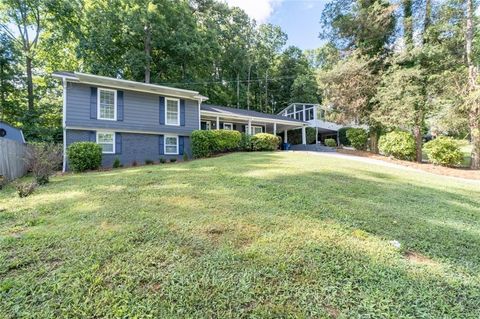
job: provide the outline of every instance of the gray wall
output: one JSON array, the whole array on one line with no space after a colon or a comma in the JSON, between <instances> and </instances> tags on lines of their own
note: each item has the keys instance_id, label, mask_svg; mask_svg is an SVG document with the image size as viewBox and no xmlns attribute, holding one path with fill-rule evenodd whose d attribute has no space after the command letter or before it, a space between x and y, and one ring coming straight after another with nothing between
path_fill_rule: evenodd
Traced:
<instances>
[{"instance_id":1,"label":"gray wall","mask_svg":"<svg viewBox=\"0 0 480 319\"><path fill-rule=\"evenodd\" d=\"M193 130L199 129L198 101L194 100L185 100L185 126L171 126L159 124L159 95L154 94L123 90L124 94L124 117L123 121L114 121L90 119L90 105L91 85L68 82L67 93L66 126L97 129L112 129L135 130L164 133L172 133L184 135L190 135Z\"/></svg>"},{"instance_id":2,"label":"gray wall","mask_svg":"<svg viewBox=\"0 0 480 319\"><path fill-rule=\"evenodd\" d=\"M121 133L122 137L122 149L121 154L102 154L102 167L112 167L114 159L118 156L121 162L125 166L131 166L135 160L139 166L145 164L145 160L147 159L159 162L160 157L167 159L175 158L179 161L183 159L183 155L159 155L159 140L158 135L151 134ZM78 130L67 130L66 137L67 146L75 142L89 141L90 137L90 131ZM185 137L184 141L185 145L184 150L190 159L191 158L190 137Z\"/></svg>"},{"instance_id":3,"label":"gray wall","mask_svg":"<svg viewBox=\"0 0 480 319\"><path fill-rule=\"evenodd\" d=\"M12 180L20 177L24 175L27 171L26 159L25 157L27 153L27 147L22 141L22 143L12 140L4 138L0 138L0 176L8 180Z\"/></svg>"}]
</instances>

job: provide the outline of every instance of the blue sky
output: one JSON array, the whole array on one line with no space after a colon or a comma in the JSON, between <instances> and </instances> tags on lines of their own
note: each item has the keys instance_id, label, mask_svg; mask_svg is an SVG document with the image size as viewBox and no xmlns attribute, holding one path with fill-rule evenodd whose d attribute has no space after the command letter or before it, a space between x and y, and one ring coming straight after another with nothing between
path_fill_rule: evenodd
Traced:
<instances>
[{"instance_id":1,"label":"blue sky","mask_svg":"<svg viewBox=\"0 0 480 319\"><path fill-rule=\"evenodd\" d=\"M249 15L260 23L269 22L280 26L288 35L288 45L295 45L303 49L312 49L321 46L322 42L318 37L320 30L320 19L326 0L225 0L229 5L240 7L246 11Z\"/></svg>"}]
</instances>

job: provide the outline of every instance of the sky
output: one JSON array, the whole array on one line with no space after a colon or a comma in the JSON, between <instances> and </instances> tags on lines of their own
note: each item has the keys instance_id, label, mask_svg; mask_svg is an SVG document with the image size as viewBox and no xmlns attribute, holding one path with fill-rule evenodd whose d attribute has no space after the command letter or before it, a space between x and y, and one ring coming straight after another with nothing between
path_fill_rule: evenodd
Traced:
<instances>
[{"instance_id":1,"label":"sky","mask_svg":"<svg viewBox=\"0 0 480 319\"><path fill-rule=\"evenodd\" d=\"M295 45L302 49L313 49L322 45L323 41L318 38L320 30L320 19L322 11L327 0L224 0L231 6L237 6L245 10L248 15L259 23L271 23L280 26L284 32L288 35L288 40L287 45Z\"/></svg>"}]
</instances>

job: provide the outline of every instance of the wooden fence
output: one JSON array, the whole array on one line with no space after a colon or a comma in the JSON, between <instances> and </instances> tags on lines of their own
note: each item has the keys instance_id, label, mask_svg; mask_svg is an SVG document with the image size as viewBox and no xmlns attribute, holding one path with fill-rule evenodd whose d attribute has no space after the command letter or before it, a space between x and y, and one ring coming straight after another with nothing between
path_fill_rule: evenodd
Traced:
<instances>
[{"instance_id":1,"label":"wooden fence","mask_svg":"<svg viewBox=\"0 0 480 319\"><path fill-rule=\"evenodd\" d=\"M24 144L11 140L3 138L0 138L0 175L1 175L8 180L12 180L19 177L23 176L27 170L25 158L27 146Z\"/></svg>"}]
</instances>

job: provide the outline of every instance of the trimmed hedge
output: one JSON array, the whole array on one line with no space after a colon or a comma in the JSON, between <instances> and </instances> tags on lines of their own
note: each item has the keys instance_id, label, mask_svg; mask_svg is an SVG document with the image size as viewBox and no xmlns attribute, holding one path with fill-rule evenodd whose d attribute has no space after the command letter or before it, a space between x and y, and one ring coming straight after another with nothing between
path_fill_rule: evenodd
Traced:
<instances>
[{"instance_id":1,"label":"trimmed hedge","mask_svg":"<svg viewBox=\"0 0 480 319\"><path fill-rule=\"evenodd\" d=\"M239 150L242 151L252 151L252 142L251 140L252 136L248 134L244 133L241 133L241 140L239 144Z\"/></svg>"},{"instance_id":2,"label":"trimmed hedge","mask_svg":"<svg viewBox=\"0 0 480 319\"><path fill-rule=\"evenodd\" d=\"M413 135L407 132L401 131L394 131L384 135L380 137L379 142L379 149L381 153L387 156L391 156L398 159L405 160L413 160L416 154L416 150L415 141Z\"/></svg>"},{"instance_id":3,"label":"trimmed hedge","mask_svg":"<svg viewBox=\"0 0 480 319\"><path fill-rule=\"evenodd\" d=\"M463 160L463 155L460 149L458 141L457 141L450 137L442 136L428 142L424 146L424 150L427 155L430 162L437 165L447 166L451 166L460 165Z\"/></svg>"},{"instance_id":4,"label":"trimmed hedge","mask_svg":"<svg viewBox=\"0 0 480 319\"><path fill-rule=\"evenodd\" d=\"M366 150L368 138L368 135L366 130L361 128L349 128L346 132L347 137L350 142L351 146L358 150Z\"/></svg>"},{"instance_id":5,"label":"trimmed hedge","mask_svg":"<svg viewBox=\"0 0 480 319\"><path fill-rule=\"evenodd\" d=\"M280 143L281 138L277 136L272 134L264 133L259 133L251 137L252 149L255 151L273 151L277 149Z\"/></svg>"},{"instance_id":6,"label":"trimmed hedge","mask_svg":"<svg viewBox=\"0 0 480 319\"><path fill-rule=\"evenodd\" d=\"M194 158L208 157L215 154L237 150L239 147L242 137L240 132L233 130L198 130L193 132L191 136L192 150L192 154Z\"/></svg>"},{"instance_id":7,"label":"trimmed hedge","mask_svg":"<svg viewBox=\"0 0 480 319\"><path fill-rule=\"evenodd\" d=\"M68 162L70 168L75 172L81 172L87 170L94 170L99 168L101 164L102 156L102 150L101 146L95 143L91 142L76 142L69 145L67 150Z\"/></svg>"},{"instance_id":8,"label":"trimmed hedge","mask_svg":"<svg viewBox=\"0 0 480 319\"><path fill-rule=\"evenodd\" d=\"M336 143L335 139L330 138L326 138L324 142L326 146L331 147L337 147L337 143Z\"/></svg>"}]
</instances>

